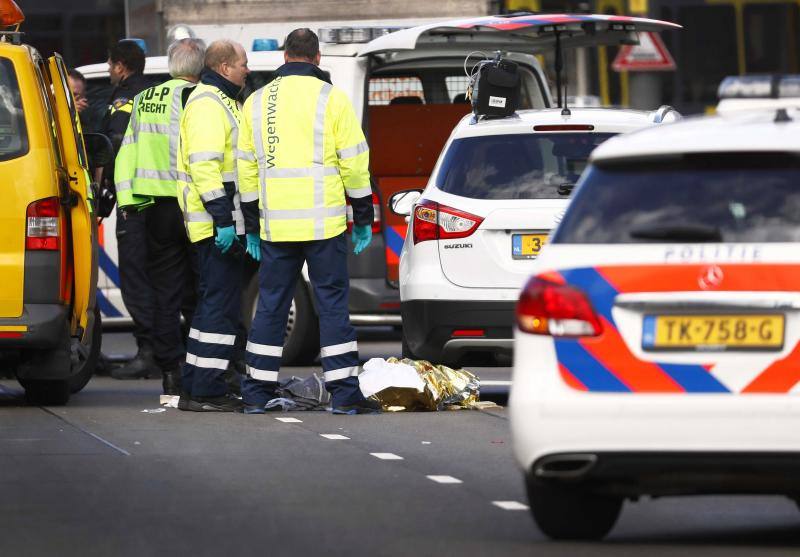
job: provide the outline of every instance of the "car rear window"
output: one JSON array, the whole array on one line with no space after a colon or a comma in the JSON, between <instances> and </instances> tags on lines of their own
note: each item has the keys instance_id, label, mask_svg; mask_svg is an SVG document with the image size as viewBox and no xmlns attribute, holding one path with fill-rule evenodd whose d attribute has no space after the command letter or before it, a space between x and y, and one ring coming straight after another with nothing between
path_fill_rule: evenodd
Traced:
<instances>
[{"instance_id":1,"label":"car rear window","mask_svg":"<svg viewBox=\"0 0 800 557\"><path fill-rule=\"evenodd\" d=\"M586 165L590 153L598 145L613 135L604 133L532 133L528 134L509 134L464 138L453 141L444 158L436 179L437 188L451 194L478 199L561 199L569 197L572 189Z\"/></svg>"},{"instance_id":2,"label":"car rear window","mask_svg":"<svg viewBox=\"0 0 800 557\"><path fill-rule=\"evenodd\" d=\"M28 142L21 97L14 66L9 59L0 57L0 161L16 158L25 154L28 149Z\"/></svg>"},{"instance_id":3,"label":"car rear window","mask_svg":"<svg viewBox=\"0 0 800 557\"><path fill-rule=\"evenodd\" d=\"M791 154L769 153L734 153L721 155L703 155L626 167L590 167L583 178L567 212L552 241L556 243L598 244L602 243L757 242L800 242L800 157Z\"/></svg>"}]
</instances>

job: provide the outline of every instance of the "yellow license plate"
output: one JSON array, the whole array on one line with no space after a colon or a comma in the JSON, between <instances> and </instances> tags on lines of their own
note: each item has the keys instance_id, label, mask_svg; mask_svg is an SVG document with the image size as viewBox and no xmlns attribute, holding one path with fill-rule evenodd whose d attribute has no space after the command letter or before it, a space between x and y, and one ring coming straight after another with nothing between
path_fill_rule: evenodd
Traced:
<instances>
[{"instance_id":1,"label":"yellow license plate","mask_svg":"<svg viewBox=\"0 0 800 557\"><path fill-rule=\"evenodd\" d=\"M515 259L531 259L537 257L547 241L548 234L514 234L512 237L512 257Z\"/></svg>"},{"instance_id":2,"label":"yellow license plate","mask_svg":"<svg viewBox=\"0 0 800 557\"><path fill-rule=\"evenodd\" d=\"M765 314L763 315L646 315L644 319L642 345L644 349L656 350L661 349L730 350L779 350L783 347L784 333L784 315Z\"/></svg>"}]
</instances>

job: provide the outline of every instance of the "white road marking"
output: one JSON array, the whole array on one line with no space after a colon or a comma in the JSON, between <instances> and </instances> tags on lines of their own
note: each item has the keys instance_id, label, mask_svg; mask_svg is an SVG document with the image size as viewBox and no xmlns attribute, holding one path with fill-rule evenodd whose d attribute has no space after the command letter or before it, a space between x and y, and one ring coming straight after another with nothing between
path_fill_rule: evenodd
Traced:
<instances>
[{"instance_id":1,"label":"white road marking","mask_svg":"<svg viewBox=\"0 0 800 557\"><path fill-rule=\"evenodd\" d=\"M331 440L347 440L351 438L342 435L336 434L320 434L321 437Z\"/></svg>"},{"instance_id":2,"label":"white road marking","mask_svg":"<svg viewBox=\"0 0 800 557\"><path fill-rule=\"evenodd\" d=\"M443 484L460 484L464 482L454 477L445 475L428 475L427 478L435 482Z\"/></svg>"},{"instance_id":3,"label":"white road marking","mask_svg":"<svg viewBox=\"0 0 800 557\"><path fill-rule=\"evenodd\" d=\"M529 510L528 506L516 501L493 501L492 504L504 510L514 511L521 510Z\"/></svg>"},{"instance_id":4,"label":"white road marking","mask_svg":"<svg viewBox=\"0 0 800 557\"><path fill-rule=\"evenodd\" d=\"M296 418L290 417L276 417L275 419L278 421L285 423L302 423L302 420Z\"/></svg>"},{"instance_id":5,"label":"white road marking","mask_svg":"<svg viewBox=\"0 0 800 557\"><path fill-rule=\"evenodd\" d=\"M373 456L379 459L384 460L403 460L404 458L398 455L391 453L369 453Z\"/></svg>"},{"instance_id":6,"label":"white road marking","mask_svg":"<svg viewBox=\"0 0 800 557\"><path fill-rule=\"evenodd\" d=\"M503 380L481 380L480 383L481 386L511 386L512 382Z\"/></svg>"}]
</instances>

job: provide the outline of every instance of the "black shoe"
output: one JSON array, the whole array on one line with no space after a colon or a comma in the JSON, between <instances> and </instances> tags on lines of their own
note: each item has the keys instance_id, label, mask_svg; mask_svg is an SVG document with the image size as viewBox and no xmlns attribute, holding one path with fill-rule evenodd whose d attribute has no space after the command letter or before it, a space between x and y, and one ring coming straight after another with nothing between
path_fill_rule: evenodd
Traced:
<instances>
[{"instance_id":1,"label":"black shoe","mask_svg":"<svg viewBox=\"0 0 800 557\"><path fill-rule=\"evenodd\" d=\"M143 347L139 349L135 357L130 361L124 365L111 371L111 376L116 379L124 380L146 378L155 373L157 369L151 350Z\"/></svg>"},{"instance_id":2,"label":"black shoe","mask_svg":"<svg viewBox=\"0 0 800 557\"><path fill-rule=\"evenodd\" d=\"M376 401L368 399L365 399L353 404L347 405L335 406L331 409L333 414L342 415L369 414L378 414L382 413L382 408L380 403Z\"/></svg>"},{"instance_id":3,"label":"black shoe","mask_svg":"<svg viewBox=\"0 0 800 557\"><path fill-rule=\"evenodd\" d=\"M173 396L181 394L181 375L182 373L180 368L169 370L164 370L162 373L162 382L163 394Z\"/></svg>"},{"instance_id":4,"label":"black shoe","mask_svg":"<svg viewBox=\"0 0 800 557\"><path fill-rule=\"evenodd\" d=\"M227 394L226 395L215 397L185 397L183 394L179 400L178 409L197 412L242 412L243 404L241 400Z\"/></svg>"}]
</instances>

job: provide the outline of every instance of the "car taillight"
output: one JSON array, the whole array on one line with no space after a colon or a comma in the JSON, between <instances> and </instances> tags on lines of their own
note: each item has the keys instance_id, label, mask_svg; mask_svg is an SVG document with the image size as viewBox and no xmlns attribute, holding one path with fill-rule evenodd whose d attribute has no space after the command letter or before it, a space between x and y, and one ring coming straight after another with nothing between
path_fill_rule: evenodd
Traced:
<instances>
[{"instance_id":1,"label":"car taillight","mask_svg":"<svg viewBox=\"0 0 800 557\"><path fill-rule=\"evenodd\" d=\"M602 331L602 325L589 300L583 292L571 286L559 284L533 276L528 282L522 292L516 308L516 318L519 329L527 333L557 336L598 336Z\"/></svg>"},{"instance_id":2,"label":"car taillight","mask_svg":"<svg viewBox=\"0 0 800 557\"><path fill-rule=\"evenodd\" d=\"M35 201L28 205L26 213L27 219L26 242L26 250L59 250L60 226L59 220L60 206L58 197L51 197Z\"/></svg>"},{"instance_id":3,"label":"car taillight","mask_svg":"<svg viewBox=\"0 0 800 557\"><path fill-rule=\"evenodd\" d=\"M373 192L372 195L372 199L374 215L372 225L372 233L377 235L381 230L381 210L379 196ZM347 231L351 232L354 224L352 208L350 204L349 197L347 200Z\"/></svg>"},{"instance_id":4,"label":"car taillight","mask_svg":"<svg viewBox=\"0 0 800 557\"><path fill-rule=\"evenodd\" d=\"M471 235L483 221L481 217L428 200L424 200L415 206L413 216L413 239L415 244L428 240L437 240L463 238Z\"/></svg>"}]
</instances>

